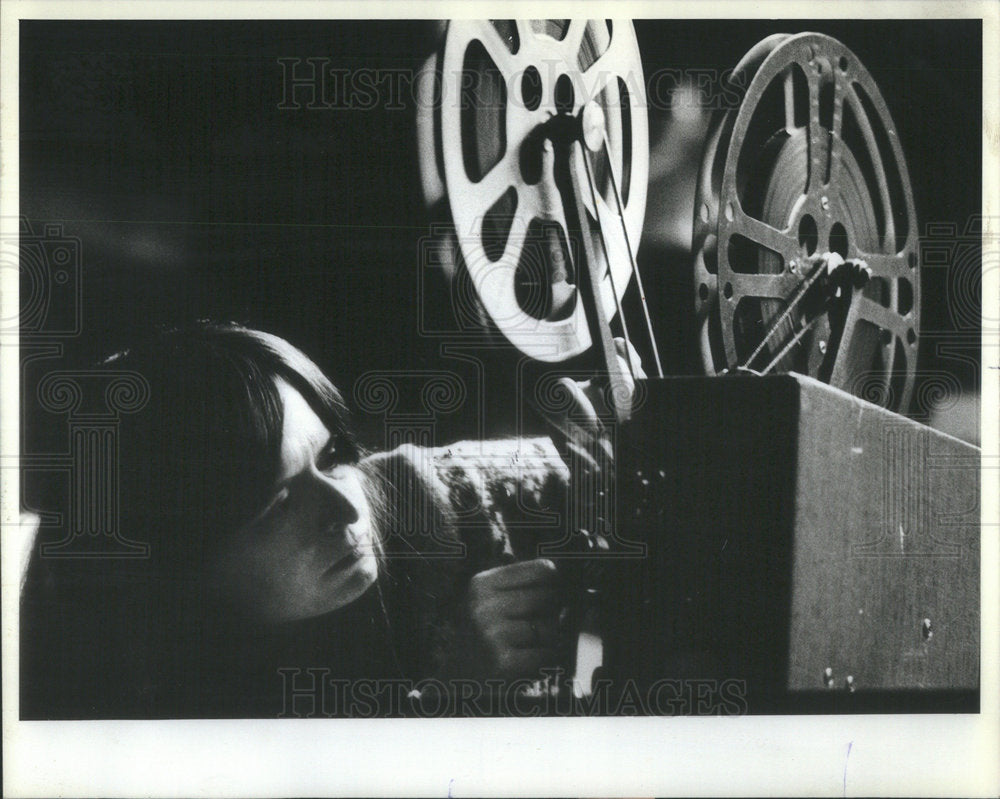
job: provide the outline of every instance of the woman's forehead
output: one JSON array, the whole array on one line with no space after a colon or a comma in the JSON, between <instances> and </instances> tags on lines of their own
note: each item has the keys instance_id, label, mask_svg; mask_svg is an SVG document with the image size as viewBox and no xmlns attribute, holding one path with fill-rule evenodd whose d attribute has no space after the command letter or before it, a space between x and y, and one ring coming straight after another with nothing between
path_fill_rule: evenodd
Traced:
<instances>
[{"instance_id":1,"label":"woman's forehead","mask_svg":"<svg viewBox=\"0 0 1000 799\"><path fill-rule=\"evenodd\" d=\"M279 378L276 382L277 389L282 401L283 411L283 418L281 448L281 460L278 481L284 481L299 473L311 463L318 452L328 444L331 434L329 430L300 392L285 381Z\"/></svg>"}]
</instances>

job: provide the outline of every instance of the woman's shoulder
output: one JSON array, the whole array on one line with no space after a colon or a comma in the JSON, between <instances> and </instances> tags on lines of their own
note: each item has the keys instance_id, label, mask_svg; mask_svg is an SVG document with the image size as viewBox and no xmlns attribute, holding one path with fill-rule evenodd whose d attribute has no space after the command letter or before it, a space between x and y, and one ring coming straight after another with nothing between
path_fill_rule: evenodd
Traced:
<instances>
[{"instance_id":1,"label":"woman's shoulder","mask_svg":"<svg viewBox=\"0 0 1000 799\"><path fill-rule=\"evenodd\" d=\"M549 438L514 438L477 441L459 441L443 447L424 447L408 444L367 457L362 466L381 483L386 523L382 526L385 567L382 581L397 621L395 630L407 630L416 642L400 650L417 652L419 674L449 675L466 648L462 634L463 596L472 574L517 560L537 558L539 542L559 539L565 528L566 489L570 473Z\"/></svg>"},{"instance_id":2,"label":"woman's shoulder","mask_svg":"<svg viewBox=\"0 0 1000 799\"><path fill-rule=\"evenodd\" d=\"M563 529L562 517L569 471L549 437L461 441L439 447L421 447L409 443L368 457L365 467L379 475L386 487L386 498L395 511L404 510L404 532L411 527L430 526L426 531L440 540L443 530L455 531L444 538L453 540L485 568L513 558L535 557L534 546L540 539L549 539Z\"/></svg>"},{"instance_id":3,"label":"woman's shoulder","mask_svg":"<svg viewBox=\"0 0 1000 799\"><path fill-rule=\"evenodd\" d=\"M551 439L543 437L459 441L445 446L423 447L407 443L390 450L377 452L367 457L363 463L387 476L430 481L442 480L446 485L473 481L481 486L525 484L536 488L549 481L568 482L569 471Z\"/></svg>"}]
</instances>

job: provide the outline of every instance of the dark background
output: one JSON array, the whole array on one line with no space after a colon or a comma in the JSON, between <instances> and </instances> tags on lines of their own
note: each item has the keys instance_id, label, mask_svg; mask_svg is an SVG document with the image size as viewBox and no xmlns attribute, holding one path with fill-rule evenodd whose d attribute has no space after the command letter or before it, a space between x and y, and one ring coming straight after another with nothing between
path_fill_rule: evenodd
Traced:
<instances>
[{"instance_id":1,"label":"dark background","mask_svg":"<svg viewBox=\"0 0 1000 799\"><path fill-rule=\"evenodd\" d=\"M431 221L420 197L413 101L351 110L281 109L284 76L278 58L324 57L345 70L416 70L435 45L431 24L404 22L38 22L24 21L20 33L20 204L25 223L21 244L65 237L80 240L69 283L38 288L36 277L22 270L22 304L47 291L43 311L22 328L25 454L65 451L66 421L41 410L35 397L37 381L50 370L78 368L125 344L150 325L201 317L234 319L284 335L311 355L349 395L358 377L371 370L452 369L473 386L470 362L441 357L442 339L420 335L420 310L446 307L446 294L420 283L419 247ZM773 32L819 31L843 40L872 73L886 98L907 156L921 228L945 255L923 260L921 380L944 373L972 397L978 388L980 250L975 218L981 208L981 24L977 21L640 21L635 26L647 77L659 70L728 70L758 41ZM659 150L672 118L668 108L649 109L654 168L640 262L669 373L695 373L700 362L688 328L690 255L669 229L675 215L690 211L698 148ZM481 413L450 413L435 430L439 442L464 435L510 433L509 371L496 389L488 374ZM372 447L382 446L379 418L360 420ZM972 361L941 354L941 342L964 347ZM917 390L916 418L930 418Z\"/></svg>"}]
</instances>

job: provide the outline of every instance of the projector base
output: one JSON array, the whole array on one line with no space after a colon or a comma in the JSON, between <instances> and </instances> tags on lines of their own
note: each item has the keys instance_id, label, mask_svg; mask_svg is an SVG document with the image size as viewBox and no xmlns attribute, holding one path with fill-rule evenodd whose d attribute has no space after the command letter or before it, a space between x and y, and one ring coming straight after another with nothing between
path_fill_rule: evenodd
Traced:
<instances>
[{"instance_id":1,"label":"projector base","mask_svg":"<svg viewBox=\"0 0 1000 799\"><path fill-rule=\"evenodd\" d=\"M643 405L617 438L616 538L645 543L646 554L614 560L602 600L606 675L618 686L629 679L646 688L669 678L710 681L742 691L750 712L786 712L869 708L926 710L940 701L950 710L978 708L980 597L979 449L806 377L785 375L761 378L673 378L647 381Z\"/></svg>"}]
</instances>

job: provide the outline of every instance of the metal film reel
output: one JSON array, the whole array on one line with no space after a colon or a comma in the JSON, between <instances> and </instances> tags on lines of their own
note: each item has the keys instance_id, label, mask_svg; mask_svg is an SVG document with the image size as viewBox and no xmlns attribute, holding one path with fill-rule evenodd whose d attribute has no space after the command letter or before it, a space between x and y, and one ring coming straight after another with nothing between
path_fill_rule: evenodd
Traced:
<instances>
[{"instance_id":1,"label":"metal film reel","mask_svg":"<svg viewBox=\"0 0 1000 799\"><path fill-rule=\"evenodd\" d=\"M450 266L453 280L467 275L490 322L525 355L547 362L563 361L587 350L592 343L574 271L579 260L572 246L546 139L546 126L555 118L582 118L584 109L604 135L604 144L588 154L597 203L588 195L581 198L591 224L602 280L598 291L608 318L612 317L631 277L628 243L635 249L640 239L645 207L648 170L648 134L644 80L632 23L607 20L461 20L448 22L439 51L431 58L419 81L417 132L424 196L430 206L444 203L453 223L461 262ZM584 169L576 169L581 183L588 186Z\"/></svg>"},{"instance_id":2,"label":"metal film reel","mask_svg":"<svg viewBox=\"0 0 1000 799\"><path fill-rule=\"evenodd\" d=\"M708 374L737 370L757 372L798 371L903 413L912 393L916 366L919 307L918 235L912 188L896 131L879 88L854 54L838 41L820 34L770 36L750 51L734 70L730 85L743 93L739 108L719 113L710 129L698 182L694 224L694 288L704 365Z\"/></svg>"}]
</instances>

